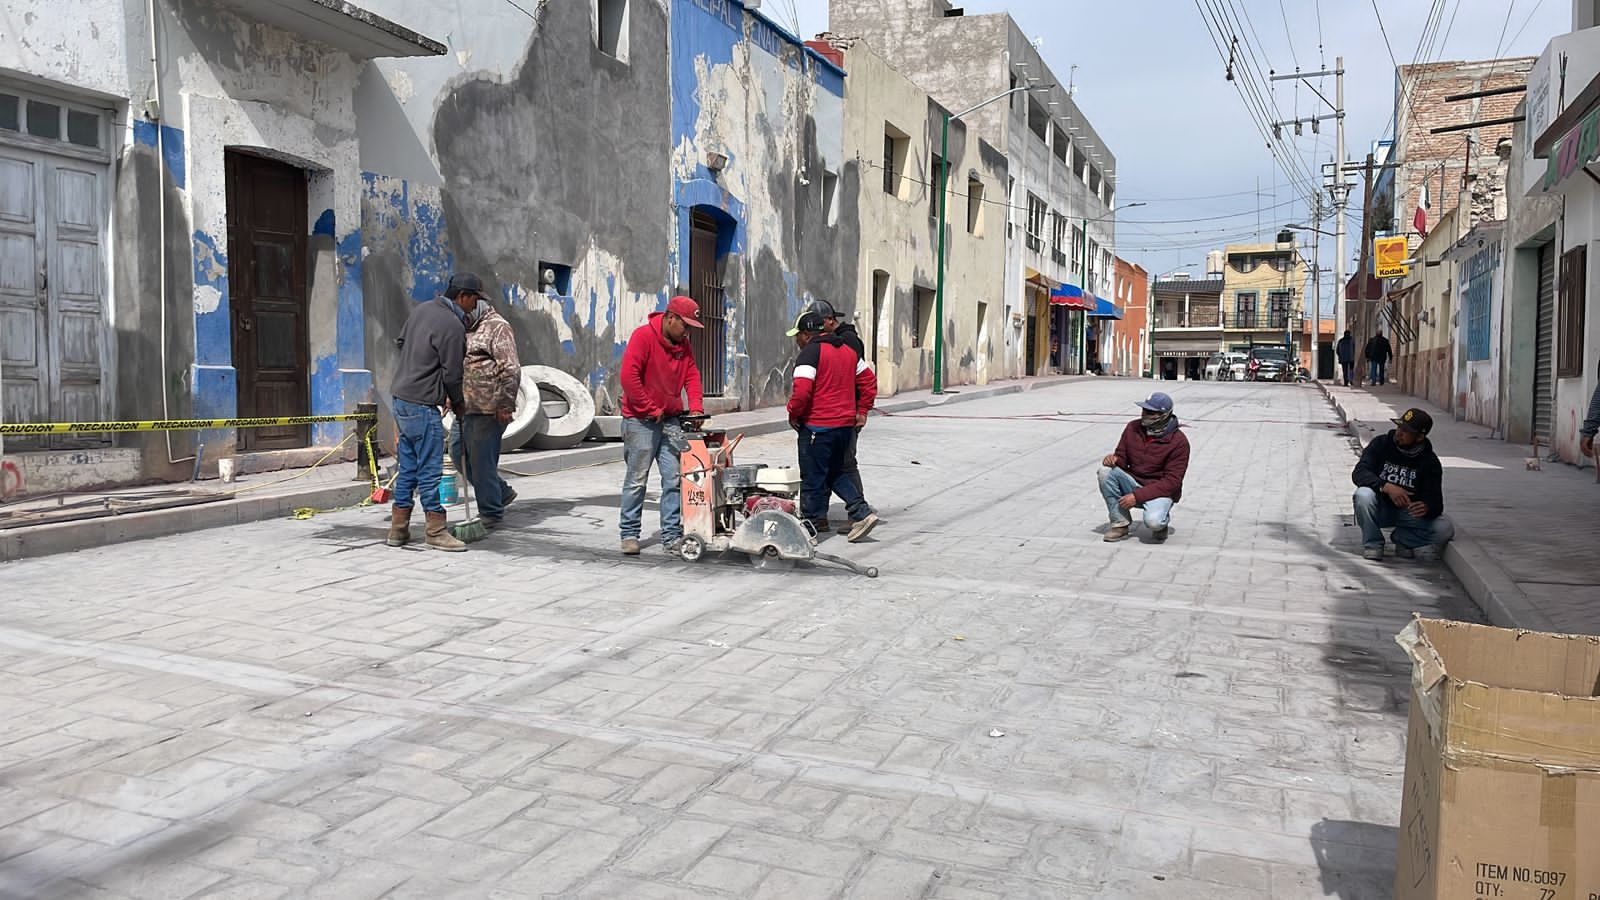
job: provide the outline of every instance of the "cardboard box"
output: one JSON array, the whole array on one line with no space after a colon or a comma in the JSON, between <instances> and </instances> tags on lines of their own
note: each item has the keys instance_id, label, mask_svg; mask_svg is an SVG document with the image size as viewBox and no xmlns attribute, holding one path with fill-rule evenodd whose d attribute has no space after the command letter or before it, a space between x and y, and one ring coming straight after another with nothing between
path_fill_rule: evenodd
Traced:
<instances>
[{"instance_id":1,"label":"cardboard box","mask_svg":"<svg viewBox=\"0 0 1600 900\"><path fill-rule=\"evenodd\" d=\"M1396 639L1414 662L1395 896L1403 900L1473 900L1600 900L1600 637L1547 634L1417 618Z\"/></svg>"}]
</instances>

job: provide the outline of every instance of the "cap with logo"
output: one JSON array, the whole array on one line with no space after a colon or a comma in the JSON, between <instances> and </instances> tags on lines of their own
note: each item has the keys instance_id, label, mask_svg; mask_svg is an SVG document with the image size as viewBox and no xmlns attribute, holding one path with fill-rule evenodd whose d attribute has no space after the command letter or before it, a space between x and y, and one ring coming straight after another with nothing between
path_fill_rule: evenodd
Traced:
<instances>
[{"instance_id":1,"label":"cap with logo","mask_svg":"<svg viewBox=\"0 0 1600 900\"><path fill-rule=\"evenodd\" d=\"M1390 420L1395 424L1419 435L1426 436L1431 430L1433 422L1430 414L1419 408L1410 408L1398 418Z\"/></svg>"},{"instance_id":2,"label":"cap with logo","mask_svg":"<svg viewBox=\"0 0 1600 900\"><path fill-rule=\"evenodd\" d=\"M793 327L786 332L786 336L795 336L803 332L818 333L824 330L823 316L814 311L805 311L798 317Z\"/></svg>"},{"instance_id":3,"label":"cap with logo","mask_svg":"<svg viewBox=\"0 0 1600 900\"><path fill-rule=\"evenodd\" d=\"M1170 413L1173 408L1173 402L1170 396L1161 392L1153 392L1144 400L1135 402L1137 406L1148 411L1162 413Z\"/></svg>"},{"instance_id":4,"label":"cap with logo","mask_svg":"<svg viewBox=\"0 0 1600 900\"><path fill-rule=\"evenodd\" d=\"M689 326L699 328L703 327L702 323L698 320L699 310L698 302L691 298L680 294L671 298L665 311L676 315L684 321Z\"/></svg>"},{"instance_id":5,"label":"cap with logo","mask_svg":"<svg viewBox=\"0 0 1600 900\"><path fill-rule=\"evenodd\" d=\"M452 274L448 282L444 293L446 297L453 300L462 293L471 293L480 296L484 296L484 290L483 283L479 277L472 273L466 272Z\"/></svg>"}]
</instances>

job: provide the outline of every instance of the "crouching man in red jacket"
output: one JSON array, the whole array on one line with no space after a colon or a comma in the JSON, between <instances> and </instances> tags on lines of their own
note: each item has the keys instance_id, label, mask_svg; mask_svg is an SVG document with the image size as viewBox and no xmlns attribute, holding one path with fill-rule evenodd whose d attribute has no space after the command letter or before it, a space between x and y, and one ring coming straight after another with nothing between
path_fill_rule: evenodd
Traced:
<instances>
[{"instance_id":1,"label":"crouching man in red jacket","mask_svg":"<svg viewBox=\"0 0 1600 900\"><path fill-rule=\"evenodd\" d=\"M1099 474L1100 490L1107 503L1110 525L1104 536L1106 543L1128 538L1131 525L1130 511L1136 507L1143 507L1145 524L1151 529L1153 541L1160 543L1167 538L1172 507L1181 499L1182 485L1189 461L1190 447L1173 412L1173 401L1166 393L1155 392L1136 404L1143 410L1142 416L1127 425L1114 452L1104 458Z\"/></svg>"},{"instance_id":2,"label":"crouching man in red jacket","mask_svg":"<svg viewBox=\"0 0 1600 900\"><path fill-rule=\"evenodd\" d=\"M845 502L851 522L847 540L854 543L866 538L878 521L854 479L845 474L845 464L856 429L864 426L875 401L876 379L869 365L863 361L844 336L825 333L823 317L815 312L804 313L796 324L795 341L801 349L794 369L792 394L787 407L790 424L798 432L799 458L802 479L801 516L813 522L826 519L829 500L835 492Z\"/></svg>"}]
</instances>

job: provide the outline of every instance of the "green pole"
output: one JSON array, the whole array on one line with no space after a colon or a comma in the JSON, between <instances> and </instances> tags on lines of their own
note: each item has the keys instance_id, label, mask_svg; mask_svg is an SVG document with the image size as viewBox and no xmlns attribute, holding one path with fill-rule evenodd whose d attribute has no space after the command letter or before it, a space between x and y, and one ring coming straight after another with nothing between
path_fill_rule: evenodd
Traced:
<instances>
[{"instance_id":1,"label":"green pole","mask_svg":"<svg viewBox=\"0 0 1600 900\"><path fill-rule=\"evenodd\" d=\"M1082 244L1082 253L1083 263L1080 278L1085 297L1092 297L1089 287L1088 277L1089 237L1087 229L1088 220L1085 216L1082 220L1083 239ZM1081 324L1074 328L1073 343L1079 351L1079 357L1080 365L1086 361L1086 350L1084 344L1084 330ZM1086 311L1080 311L1080 321L1086 320Z\"/></svg>"},{"instance_id":2,"label":"green pole","mask_svg":"<svg viewBox=\"0 0 1600 900\"><path fill-rule=\"evenodd\" d=\"M1157 316L1155 284L1160 280L1158 276L1150 282L1147 296L1146 311L1146 320L1147 348L1149 355L1149 377L1156 379L1155 332L1155 327Z\"/></svg>"},{"instance_id":3,"label":"green pole","mask_svg":"<svg viewBox=\"0 0 1600 900\"><path fill-rule=\"evenodd\" d=\"M935 175L936 188L940 193L937 205L938 211L937 219L938 235L934 337L934 366L932 394L943 394L943 307L945 274L946 208L948 195L944 174L948 168L948 136L951 117L947 111L943 119L939 170Z\"/></svg>"}]
</instances>

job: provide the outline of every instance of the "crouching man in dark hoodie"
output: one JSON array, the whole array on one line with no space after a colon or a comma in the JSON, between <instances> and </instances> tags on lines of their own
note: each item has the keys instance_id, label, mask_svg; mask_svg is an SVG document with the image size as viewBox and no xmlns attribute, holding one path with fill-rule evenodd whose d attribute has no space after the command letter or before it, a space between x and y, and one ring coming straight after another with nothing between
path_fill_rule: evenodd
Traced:
<instances>
[{"instance_id":1,"label":"crouching man in dark hoodie","mask_svg":"<svg viewBox=\"0 0 1600 900\"><path fill-rule=\"evenodd\" d=\"M1427 437L1432 425L1431 415L1414 407L1393 421L1397 428L1370 441L1352 473L1352 481L1358 486L1353 499L1355 518L1362 531L1364 559L1378 561L1384 558L1385 541L1383 528L1392 528L1397 557L1409 559L1419 555L1434 556L1454 535L1453 523L1443 515L1442 466Z\"/></svg>"},{"instance_id":2,"label":"crouching man in dark hoodie","mask_svg":"<svg viewBox=\"0 0 1600 900\"><path fill-rule=\"evenodd\" d=\"M1145 524L1151 529L1153 540L1158 543L1167 539L1172 507L1181 499L1182 487L1190 456L1190 446L1173 411L1173 402L1168 394L1156 392L1136 404L1143 410L1141 417L1127 424L1114 452L1104 458L1099 474L1100 490L1107 504L1110 526L1102 538L1109 543L1128 538L1132 523L1129 511L1136 507L1143 508Z\"/></svg>"}]
</instances>

